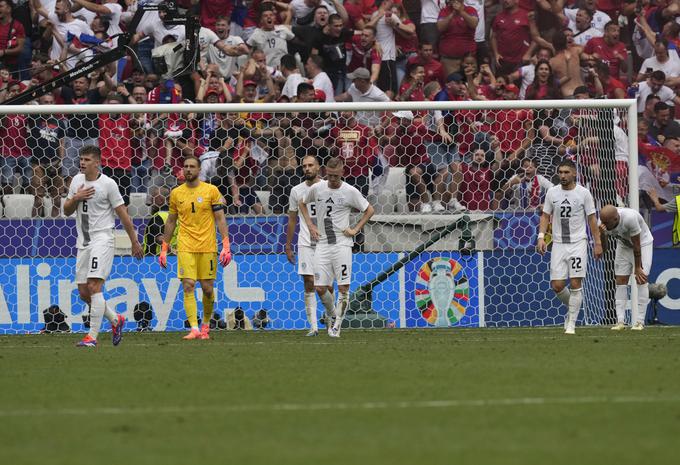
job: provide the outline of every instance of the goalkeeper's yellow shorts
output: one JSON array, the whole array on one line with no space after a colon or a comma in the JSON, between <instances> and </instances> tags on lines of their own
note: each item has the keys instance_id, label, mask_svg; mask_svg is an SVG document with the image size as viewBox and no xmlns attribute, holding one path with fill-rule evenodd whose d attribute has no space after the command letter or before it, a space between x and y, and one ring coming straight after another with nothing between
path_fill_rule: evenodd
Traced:
<instances>
[{"instance_id":1,"label":"goalkeeper's yellow shorts","mask_svg":"<svg viewBox=\"0 0 680 465\"><path fill-rule=\"evenodd\" d=\"M183 279L185 278L195 280L216 279L217 263L217 253L212 253L178 252L178 278Z\"/></svg>"}]
</instances>

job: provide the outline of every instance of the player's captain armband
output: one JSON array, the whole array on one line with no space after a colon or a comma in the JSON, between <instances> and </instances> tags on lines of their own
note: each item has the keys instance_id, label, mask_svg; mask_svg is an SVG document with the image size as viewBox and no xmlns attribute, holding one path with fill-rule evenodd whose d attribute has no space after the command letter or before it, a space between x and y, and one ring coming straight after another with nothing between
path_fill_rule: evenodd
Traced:
<instances>
[{"instance_id":1,"label":"player's captain armband","mask_svg":"<svg viewBox=\"0 0 680 465\"><path fill-rule=\"evenodd\" d=\"M225 198L224 197L220 195L218 199L218 203L212 205L212 211L218 211L222 210L227 211Z\"/></svg>"}]
</instances>

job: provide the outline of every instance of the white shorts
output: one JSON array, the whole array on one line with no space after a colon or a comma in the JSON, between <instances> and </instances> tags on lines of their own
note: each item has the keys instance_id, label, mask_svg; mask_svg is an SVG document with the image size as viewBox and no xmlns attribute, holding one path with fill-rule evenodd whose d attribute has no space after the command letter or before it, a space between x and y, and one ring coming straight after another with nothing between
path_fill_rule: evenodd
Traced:
<instances>
[{"instance_id":1,"label":"white shorts","mask_svg":"<svg viewBox=\"0 0 680 465\"><path fill-rule=\"evenodd\" d=\"M352 251L351 246L344 246L320 244L316 246L314 260L314 277L315 285L320 286L333 286L334 279L338 285L348 285L351 283L352 265Z\"/></svg>"},{"instance_id":2,"label":"white shorts","mask_svg":"<svg viewBox=\"0 0 680 465\"><path fill-rule=\"evenodd\" d=\"M86 248L82 249L78 249L76 261L76 284L85 284L88 278L98 278L106 280L110 273L112 266L115 250L113 235L107 235L100 238L94 238Z\"/></svg>"},{"instance_id":3,"label":"white shorts","mask_svg":"<svg viewBox=\"0 0 680 465\"><path fill-rule=\"evenodd\" d=\"M616 276L630 276L634 271L635 261L633 251L633 249L623 245L619 240L615 254L615 262L614 267ZM653 244L649 244L647 245L641 246L641 261L643 269L648 276L652 267L653 248Z\"/></svg>"},{"instance_id":4,"label":"white shorts","mask_svg":"<svg viewBox=\"0 0 680 465\"><path fill-rule=\"evenodd\" d=\"M298 246L298 275L314 275L314 262L315 248L307 246Z\"/></svg>"},{"instance_id":5,"label":"white shorts","mask_svg":"<svg viewBox=\"0 0 680 465\"><path fill-rule=\"evenodd\" d=\"M576 243L553 243L550 265L550 281L561 280L566 280L569 278L584 278L586 274L588 258L587 240L582 240Z\"/></svg>"}]
</instances>

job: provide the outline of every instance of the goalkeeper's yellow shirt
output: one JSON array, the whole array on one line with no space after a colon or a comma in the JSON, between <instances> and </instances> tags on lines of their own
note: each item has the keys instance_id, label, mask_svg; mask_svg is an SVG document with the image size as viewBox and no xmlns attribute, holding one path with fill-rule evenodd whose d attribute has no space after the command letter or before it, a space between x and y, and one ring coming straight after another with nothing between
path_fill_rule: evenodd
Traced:
<instances>
[{"instance_id":1,"label":"goalkeeper's yellow shirt","mask_svg":"<svg viewBox=\"0 0 680 465\"><path fill-rule=\"evenodd\" d=\"M217 249L216 233L214 211L223 209L224 201L216 186L201 181L197 187L192 188L184 184L172 190L170 195L169 210L170 214L177 214L179 226L178 244L177 248L178 252L207 253L215 253Z\"/></svg>"}]
</instances>

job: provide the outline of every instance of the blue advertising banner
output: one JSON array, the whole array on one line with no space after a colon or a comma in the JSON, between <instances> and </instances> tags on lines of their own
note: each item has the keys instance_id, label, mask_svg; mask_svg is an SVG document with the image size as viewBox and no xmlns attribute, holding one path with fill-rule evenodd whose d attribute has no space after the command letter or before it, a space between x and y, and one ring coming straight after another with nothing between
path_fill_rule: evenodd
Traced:
<instances>
[{"instance_id":1,"label":"blue advertising banner","mask_svg":"<svg viewBox=\"0 0 680 465\"><path fill-rule=\"evenodd\" d=\"M667 286L667 296L659 300L656 306L658 321L663 324L671 324L676 325L680 324L680 249L675 248L673 249L655 249L654 252L652 269L649 278L649 282L661 283ZM652 318L654 313L654 302L653 300L648 313L648 318Z\"/></svg>"},{"instance_id":2,"label":"blue advertising banner","mask_svg":"<svg viewBox=\"0 0 680 465\"><path fill-rule=\"evenodd\" d=\"M25 259L0 259L0 324L0 334L40 331L44 324L42 311L55 303L66 315L73 330L82 330L82 314L88 310L78 298L77 287L74 282L75 258L45 259ZM297 274L297 267L288 263L284 254L264 255L235 255L233 263L219 272L215 285L217 296L216 310L223 315L240 306L249 318L259 309L266 309L272 321L271 329L303 329L308 326L304 307L302 279ZM104 293L109 306L127 317L129 330L135 328L133 313L135 305L142 301L150 302L154 315L152 326L154 330L183 330L185 317L182 302L180 281L176 277L176 257L169 257L166 271L159 267L154 256L139 261L129 257L116 257L110 277L106 283ZM373 310L396 326L400 316L399 275L395 274L373 289ZM388 266L398 260L398 253L354 254L352 289L371 280Z\"/></svg>"},{"instance_id":3,"label":"blue advertising banner","mask_svg":"<svg viewBox=\"0 0 680 465\"><path fill-rule=\"evenodd\" d=\"M405 306L407 327L447 327L451 326L478 327L480 314L478 254L462 255L457 252L425 252L405 266L406 301Z\"/></svg>"}]
</instances>

